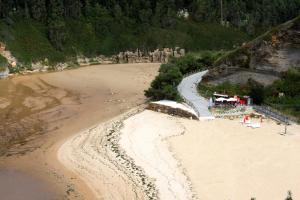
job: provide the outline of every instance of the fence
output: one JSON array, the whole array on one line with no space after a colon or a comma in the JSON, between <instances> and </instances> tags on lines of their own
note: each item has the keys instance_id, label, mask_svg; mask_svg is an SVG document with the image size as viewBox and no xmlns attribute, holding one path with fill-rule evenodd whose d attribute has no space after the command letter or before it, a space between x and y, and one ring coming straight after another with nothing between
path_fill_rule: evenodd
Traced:
<instances>
[{"instance_id":1,"label":"fence","mask_svg":"<svg viewBox=\"0 0 300 200\"><path fill-rule=\"evenodd\" d=\"M184 76L181 82L177 87L178 92L180 96L186 103L188 105L197 113L198 117L200 117L200 113L199 111L192 101L193 100L190 100L186 98L182 95L183 91L182 87L183 79L184 79L190 76L198 73L203 72L204 69L197 69L199 70L195 70L188 73L184 75ZM195 89L197 90L197 86L198 82L202 81L200 80L197 82L192 83L195 85Z\"/></svg>"},{"instance_id":2,"label":"fence","mask_svg":"<svg viewBox=\"0 0 300 200\"><path fill-rule=\"evenodd\" d=\"M184 101L187 105L188 105L195 111L198 116L199 117L200 117L200 113L199 112L197 108L196 110L196 108L193 104L192 102L191 102L183 96L180 92L179 86L178 89L179 92L178 92L180 96Z\"/></svg>"},{"instance_id":3,"label":"fence","mask_svg":"<svg viewBox=\"0 0 300 200\"><path fill-rule=\"evenodd\" d=\"M253 109L257 110L256 111L265 115L268 117L269 117L283 123L289 125L292 123L294 123L289 117L283 114L276 110L275 110L268 106L261 106L253 105Z\"/></svg>"}]
</instances>

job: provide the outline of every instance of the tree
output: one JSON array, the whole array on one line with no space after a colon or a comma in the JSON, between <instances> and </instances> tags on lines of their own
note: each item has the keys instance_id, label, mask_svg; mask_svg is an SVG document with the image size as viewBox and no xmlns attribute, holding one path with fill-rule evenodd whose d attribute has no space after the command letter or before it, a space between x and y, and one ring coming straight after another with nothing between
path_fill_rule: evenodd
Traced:
<instances>
[{"instance_id":1,"label":"tree","mask_svg":"<svg viewBox=\"0 0 300 200\"><path fill-rule=\"evenodd\" d=\"M46 1L44 0L32 0L28 1L30 2L30 12L33 19L40 21L45 21L47 16L46 13L47 13L46 10Z\"/></svg>"},{"instance_id":2,"label":"tree","mask_svg":"<svg viewBox=\"0 0 300 200\"><path fill-rule=\"evenodd\" d=\"M52 43L55 48L59 50L63 50L63 45L65 41L66 36L65 29L65 23L63 17L64 13L63 6L62 2L59 0L50 0L49 5L49 9L48 28L48 34L50 42Z\"/></svg>"},{"instance_id":3,"label":"tree","mask_svg":"<svg viewBox=\"0 0 300 200\"><path fill-rule=\"evenodd\" d=\"M82 4L80 0L64 0L64 4L65 16L68 17L76 19L80 17L81 15L82 8Z\"/></svg>"}]
</instances>

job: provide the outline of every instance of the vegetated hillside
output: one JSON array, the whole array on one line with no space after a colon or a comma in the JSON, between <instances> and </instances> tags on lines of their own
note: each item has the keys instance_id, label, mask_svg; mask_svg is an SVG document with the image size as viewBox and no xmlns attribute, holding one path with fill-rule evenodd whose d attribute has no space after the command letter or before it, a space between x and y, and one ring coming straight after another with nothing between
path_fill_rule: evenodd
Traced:
<instances>
[{"instance_id":1,"label":"vegetated hillside","mask_svg":"<svg viewBox=\"0 0 300 200\"><path fill-rule=\"evenodd\" d=\"M27 63L48 58L50 62L59 62L71 59L80 54L92 57L99 54L108 55L114 54L120 51L136 49L146 51L161 47L172 47L179 46L190 51L194 51L210 49L229 49L238 44L249 39L248 34L257 34L258 30L264 29L292 18L299 14L300 2L296 0L266 0L259 2L240 0L235 1L223 0L223 13L222 18L220 1L200 0L146 0L136 1L126 0L122 1L78 0L20 0L16 1L4 0L0 2L0 38L20 61ZM225 26L219 26L221 17Z\"/></svg>"},{"instance_id":2,"label":"vegetated hillside","mask_svg":"<svg viewBox=\"0 0 300 200\"><path fill-rule=\"evenodd\" d=\"M234 83L245 83L250 78L251 78L265 85L269 85L280 77L281 73L287 71L291 68L300 68L300 16L279 26L271 30L259 37L222 57L215 62L213 67L204 78L205 82L220 83L226 81L230 81Z\"/></svg>"},{"instance_id":3,"label":"vegetated hillside","mask_svg":"<svg viewBox=\"0 0 300 200\"><path fill-rule=\"evenodd\" d=\"M232 26L237 27L245 31L249 34L256 35L263 31L270 29L272 27L287 21L294 18L300 14L300 0L262 0L258 1L252 0L197 0L193 2L191 7L192 13L193 18L198 21L214 21L218 20L220 22L222 19L224 24L228 24L228 23Z\"/></svg>"},{"instance_id":4,"label":"vegetated hillside","mask_svg":"<svg viewBox=\"0 0 300 200\"><path fill-rule=\"evenodd\" d=\"M101 55L111 55L119 53L120 51L131 50L138 48L145 51L165 47L172 47L179 46L190 51L195 51L211 49L231 49L234 45L238 45L249 39L249 36L237 29L227 28L215 23L197 23L181 19L177 19L175 24L171 27L166 28L156 27L150 27L143 31L139 32L142 27L138 25L126 25L109 27L114 25L109 25L105 28L112 29L105 33L98 33L96 28L85 19L79 20L74 20L70 19L66 21L65 39L60 51L55 47L48 38L47 31L47 26L40 22L30 19L22 19L15 17L16 18L5 19L0 21L0 41L4 41L9 49L18 60L24 63L29 63L47 59L53 63L62 62L72 59L78 55L83 55L90 57Z\"/></svg>"},{"instance_id":5,"label":"vegetated hillside","mask_svg":"<svg viewBox=\"0 0 300 200\"><path fill-rule=\"evenodd\" d=\"M296 117L300 122L300 16L279 26L269 31L256 39L229 53L219 58L214 64L213 68L210 69L208 74L204 78L204 82L200 83L198 87L199 91L202 95L210 95L214 92L225 92L229 94L249 95L254 99L254 103L259 104L266 104L291 116Z\"/></svg>"}]
</instances>

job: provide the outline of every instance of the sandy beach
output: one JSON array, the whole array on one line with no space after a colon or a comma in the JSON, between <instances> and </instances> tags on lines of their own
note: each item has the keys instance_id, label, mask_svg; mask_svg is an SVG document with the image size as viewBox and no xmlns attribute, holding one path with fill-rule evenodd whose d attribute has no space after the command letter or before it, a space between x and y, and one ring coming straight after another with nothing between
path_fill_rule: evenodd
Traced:
<instances>
[{"instance_id":1,"label":"sandy beach","mask_svg":"<svg viewBox=\"0 0 300 200\"><path fill-rule=\"evenodd\" d=\"M123 64L121 65L97 65L59 72L19 76L0 81L0 115L1 121L0 130L1 142L6 141L2 149L0 148L1 155L0 160L0 174L4 177L7 173L7 169L14 170L18 173L24 173L24 180L28 176L35 177L28 181L37 180L42 181L46 188L53 188L58 199L95 199L93 192L82 179L59 162L57 158L57 151L66 139L88 128L113 118L145 102L144 92L156 75L160 64ZM18 188L10 187L10 193L16 192ZM104 193L114 193L108 191Z\"/></svg>"},{"instance_id":2,"label":"sandy beach","mask_svg":"<svg viewBox=\"0 0 300 200\"><path fill-rule=\"evenodd\" d=\"M99 125L75 136L63 145L59 152L60 159L63 163L82 177L94 191L98 198L111 199L145 199L150 197L156 199L249 199L253 197L260 199L284 199L291 190L294 198L299 197L300 174L298 170L300 166L300 157L297 153L300 149L300 127L296 125L289 126L287 135L282 135L284 127L270 120L265 120L260 129L253 129L241 124L239 120L219 119L211 121L203 121L189 120L147 110L124 115L104 124ZM110 196L100 197L101 190L111 191L112 187L118 192ZM104 177L102 173L111 174L105 181L98 177ZM110 166L110 170L114 169L114 173L103 170L106 166ZM150 188L145 182L153 184Z\"/></svg>"},{"instance_id":3,"label":"sandy beach","mask_svg":"<svg viewBox=\"0 0 300 200\"><path fill-rule=\"evenodd\" d=\"M126 121L121 142L128 155L134 158L134 161L144 168L148 176L156 179L156 183L161 199L189 199L185 192L190 190L183 190L175 185L191 185L191 189L194 193L195 198L211 200L216 199L249 199L253 197L257 199L266 199L282 200L287 196L287 192L291 191L295 199L300 198L300 157L298 153L300 149L300 125L293 125L288 127L287 135L282 135L285 126L276 124L273 120L265 120L260 129L253 129L241 124L238 120L218 119L211 121L200 121L182 119L148 111L143 113L135 116ZM159 142L166 136L170 152L165 152L165 143ZM170 191L174 196L167 196ZM155 169L162 174L155 173ZM185 132L178 134L180 130ZM165 157L167 153L171 157ZM182 195L176 196L177 192ZM188 177L181 179L177 177Z\"/></svg>"},{"instance_id":4,"label":"sandy beach","mask_svg":"<svg viewBox=\"0 0 300 200\"><path fill-rule=\"evenodd\" d=\"M40 74L28 76L19 76L0 82L4 88L0 97L1 120L6 124L0 128L1 137L9 141L9 134L13 134L17 142L9 143L9 149L1 149L0 168L0 177L12 176L21 182L29 183L28 192L39 190L41 194L46 194L45 199L109 199L204 199L208 200L223 199L266 199L283 200L287 195L287 191L291 191L295 199L300 198L300 168L300 127L296 125L288 126L288 135L282 135L285 127L270 120L264 120L260 129L253 129L241 124L240 120L218 119L211 121L201 121L186 119L146 110L143 92L149 85L157 73L159 64L127 64L125 65L105 65L88 67L56 73ZM11 194L17 188L9 187L6 194ZM18 129L27 134L23 137ZM0 181L0 185L5 183Z\"/></svg>"},{"instance_id":5,"label":"sandy beach","mask_svg":"<svg viewBox=\"0 0 300 200\"><path fill-rule=\"evenodd\" d=\"M254 196L257 199L266 199L283 200L287 195L287 191L292 191L293 197L296 199L300 197L300 158L299 154L300 146L300 127L296 125L288 127L288 134L285 136L279 134L284 132L284 125L278 125L272 121L264 121L261 129L253 129L241 125L238 120L230 120L220 119L212 121L200 122L179 119L186 129L186 133L181 136L169 139L172 151L182 164L191 180L194 190L199 198L208 200L217 199L249 199Z\"/></svg>"}]
</instances>

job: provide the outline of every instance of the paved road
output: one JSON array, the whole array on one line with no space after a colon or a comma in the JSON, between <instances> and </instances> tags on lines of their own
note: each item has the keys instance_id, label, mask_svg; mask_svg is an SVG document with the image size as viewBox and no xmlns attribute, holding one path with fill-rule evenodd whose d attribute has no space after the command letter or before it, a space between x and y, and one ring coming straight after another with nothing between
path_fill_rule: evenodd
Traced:
<instances>
[{"instance_id":1,"label":"paved road","mask_svg":"<svg viewBox=\"0 0 300 200\"><path fill-rule=\"evenodd\" d=\"M199 118L202 119L214 119L213 115L211 113L208 109L209 103L209 101L199 95L197 91L197 87L198 83L202 80L202 77L209 71L207 70L194 74L193 74L183 79L182 81L178 86L178 90L180 94L185 100L197 113Z\"/></svg>"}]
</instances>

